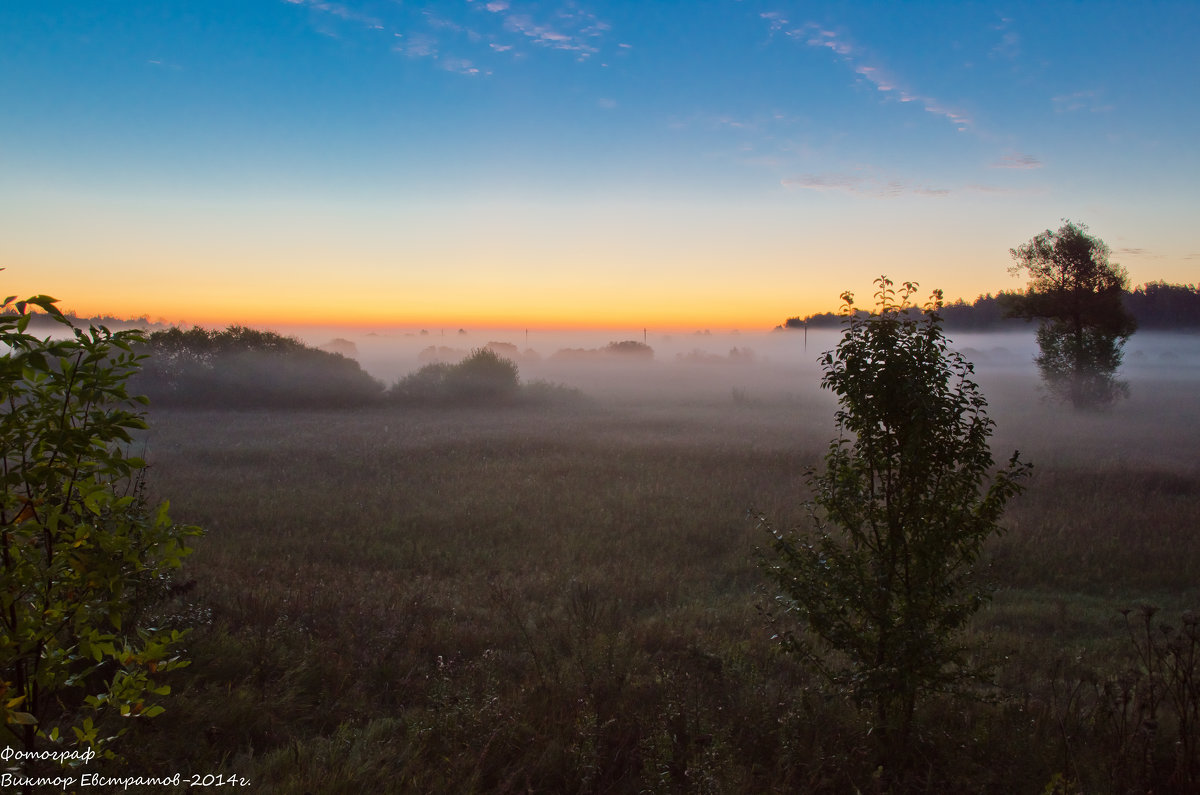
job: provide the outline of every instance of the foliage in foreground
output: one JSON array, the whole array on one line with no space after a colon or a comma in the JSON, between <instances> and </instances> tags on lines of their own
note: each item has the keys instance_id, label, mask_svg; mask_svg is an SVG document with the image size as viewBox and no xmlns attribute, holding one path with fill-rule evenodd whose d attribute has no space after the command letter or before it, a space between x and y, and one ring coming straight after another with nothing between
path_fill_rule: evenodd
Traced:
<instances>
[{"instance_id":1,"label":"foliage in foreground","mask_svg":"<svg viewBox=\"0 0 1200 795\"><path fill-rule=\"evenodd\" d=\"M816 532L773 532L775 557L766 561L765 571L780 592L777 602L799 631L783 630L784 647L804 657L838 689L871 709L881 764L890 779L904 774L912 748L911 732L918 699L931 692L953 692L973 671L962 636L966 624L988 596L972 578L985 541L996 532L1007 500L1022 490L1018 482L1029 470L1014 453L1005 468L995 473L988 442L994 424L985 414L986 402L971 377L973 367L949 348L940 326L938 293L921 313L907 302L917 286L907 282L897 295L889 279L880 278L876 312L856 315L850 293L845 294L846 330L837 348L823 355L823 386L838 395L837 425L840 431L825 457L825 472L811 476Z\"/></svg>"},{"instance_id":2,"label":"foliage in foreground","mask_svg":"<svg viewBox=\"0 0 1200 795\"><path fill-rule=\"evenodd\" d=\"M128 727L129 718L152 717L164 711L153 699L170 692L159 676L187 664L176 652L183 633L176 628L146 626L144 608L167 589L169 575L189 552L183 542L200 531L171 523L165 502L155 507L145 501L142 486L143 461L131 453L135 432L146 427L137 403L125 388L141 358L133 349L143 338L139 331L110 332L106 328L74 329L58 312L51 298L39 296L15 304L16 313L0 315L0 341L7 351L0 362L0 447L3 451L3 475L0 486L0 693L5 705L5 742L25 753L53 747L74 747L111 754L105 747ZM62 321L74 333L66 340L41 340L26 333L31 304Z\"/></svg>"}]
</instances>

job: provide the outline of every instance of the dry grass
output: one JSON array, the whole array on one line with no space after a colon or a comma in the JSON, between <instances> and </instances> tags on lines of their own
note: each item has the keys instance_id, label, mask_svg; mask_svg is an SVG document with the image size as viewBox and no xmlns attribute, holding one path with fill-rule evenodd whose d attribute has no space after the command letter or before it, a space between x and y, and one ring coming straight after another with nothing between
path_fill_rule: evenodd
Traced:
<instances>
[{"instance_id":1,"label":"dry grass","mask_svg":"<svg viewBox=\"0 0 1200 795\"><path fill-rule=\"evenodd\" d=\"M824 697L811 677L775 652L757 606L764 603L753 550L764 543L745 514L751 506L785 525L803 520L803 469L819 463L833 426L827 397L737 395L738 400L616 401L549 410L375 410L332 412L157 412L149 442L152 482L177 518L209 529L188 567L199 586L176 609L202 621L167 714L143 728L130 764L149 770L235 768L264 791L695 792L844 791L872 786L865 728L852 706ZM1174 611L1196 602L1200 544L1196 531L1200 431L1186 423L1189 394L1135 388L1131 404L1098 418L1051 414L1034 399L1030 384L984 383L998 418L997 458L1018 446L1039 470L1009 514L1010 533L989 546L987 575L1001 591L977 624L1001 665L991 701L932 703L923 723L928 757L923 785L949 791L1040 792L1054 775L1105 792L1098 696L1083 697L1083 684L1118 670L1128 648L1116 608L1148 599Z\"/></svg>"}]
</instances>

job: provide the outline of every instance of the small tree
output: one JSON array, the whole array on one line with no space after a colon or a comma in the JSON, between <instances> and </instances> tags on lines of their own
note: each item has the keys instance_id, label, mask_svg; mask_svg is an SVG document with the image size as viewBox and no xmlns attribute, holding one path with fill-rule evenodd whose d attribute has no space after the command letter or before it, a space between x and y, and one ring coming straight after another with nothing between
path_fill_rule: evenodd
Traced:
<instances>
[{"instance_id":1,"label":"small tree","mask_svg":"<svg viewBox=\"0 0 1200 795\"><path fill-rule=\"evenodd\" d=\"M398 381L390 390L389 397L400 402L441 404L505 403L516 398L521 388L518 364L486 348L474 350L458 364L436 363L426 365Z\"/></svg>"},{"instance_id":2,"label":"small tree","mask_svg":"<svg viewBox=\"0 0 1200 795\"><path fill-rule=\"evenodd\" d=\"M0 697L4 700L6 743L28 753L50 744L71 744L97 751L124 729L103 724L104 716L151 717L163 710L150 700L170 690L155 677L186 664L173 650L184 634L177 629L139 627L140 610L155 592L163 593L167 576L188 552L183 540L200 531L171 523L166 505L148 506L141 488L143 461L132 454L133 433L147 426L124 385L142 358L131 347L144 339L139 331L110 333L106 328L75 329L45 295L18 302L6 299L0 319L0 344L6 350L0 362L0 444L4 460L0 488ZM71 336L63 340L38 339L26 333L32 304L62 323Z\"/></svg>"},{"instance_id":3,"label":"small tree","mask_svg":"<svg viewBox=\"0 0 1200 795\"><path fill-rule=\"evenodd\" d=\"M985 414L986 401L970 378L974 367L949 348L939 319L940 292L921 311L907 304L917 285L907 282L897 295L890 280L880 277L875 313L855 313L851 294L843 294L846 327L840 345L820 358L825 370L821 385L839 395L838 438L831 442L822 474L810 474L815 531L772 532L775 557L764 561L766 573L779 589L778 603L800 629L779 634L785 649L802 655L836 687L871 709L882 763L891 776L904 767L912 743L911 728L919 696L952 688L971 672L960 631L988 597L971 578L984 541L996 532L1005 501L1020 491L1019 481L1029 468L1014 453L1006 467L996 473L988 445L993 423Z\"/></svg>"},{"instance_id":4,"label":"small tree","mask_svg":"<svg viewBox=\"0 0 1200 795\"><path fill-rule=\"evenodd\" d=\"M520 381L518 365L510 359L501 356L491 349L483 348L474 350L446 374L446 386L449 393L457 399L468 401L504 401L512 399L519 390Z\"/></svg>"},{"instance_id":5,"label":"small tree","mask_svg":"<svg viewBox=\"0 0 1200 795\"><path fill-rule=\"evenodd\" d=\"M1015 262L1010 271L1015 275L1027 272L1030 279L1026 292L1004 295L1008 315L1042 320L1037 337L1041 353L1035 360L1051 396L1071 403L1076 408L1105 407L1127 393L1127 386L1114 378L1121 361L1123 344L1136 328L1136 321L1122 304L1129 279L1123 267L1109 261L1110 251L1104 242L1088 234L1086 225L1066 221L1057 231L1046 230L1010 252Z\"/></svg>"}]
</instances>

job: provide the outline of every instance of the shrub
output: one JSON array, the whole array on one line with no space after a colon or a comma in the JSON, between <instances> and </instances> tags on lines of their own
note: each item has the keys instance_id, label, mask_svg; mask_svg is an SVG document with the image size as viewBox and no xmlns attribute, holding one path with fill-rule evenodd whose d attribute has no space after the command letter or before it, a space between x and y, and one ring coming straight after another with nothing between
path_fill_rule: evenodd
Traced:
<instances>
[{"instance_id":1,"label":"shrub","mask_svg":"<svg viewBox=\"0 0 1200 795\"><path fill-rule=\"evenodd\" d=\"M389 392L389 397L399 402L420 403L481 403L509 402L516 397L520 389L519 370L515 362L500 356L490 349L474 349L470 355L457 364L436 363L428 364L397 382Z\"/></svg>"},{"instance_id":2,"label":"shrub","mask_svg":"<svg viewBox=\"0 0 1200 795\"><path fill-rule=\"evenodd\" d=\"M424 366L404 377L392 386L387 394L388 398L396 402L413 403L439 403L447 400L446 378L448 373L455 365L442 362L435 362Z\"/></svg>"},{"instance_id":3,"label":"shrub","mask_svg":"<svg viewBox=\"0 0 1200 795\"><path fill-rule=\"evenodd\" d=\"M183 634L180 630L138 626L147 595L165 590L164 582L188 552L183 542L200 531L171 523L166 505L147 506L140 486L144 462L130 453L135 431L146 427L138 408L145 401L130 397L125 384L142 359L132 347L144 338L140 331L110 332L105 328L75 329L57 310L52 299L40 296L15 304L16 314L0 316L0 340L7 351L0 362L0 389L4 407L0 419L0 444L5 458L0 493L0 696L5 704L7 740L27 752L44 751L47 744L74 745L97 751L125 730L103 727L99 721L108 716L151 717L164 710L150 701L170 690L155 677L187 664L173 652ZM65 340L40 340L26 333L29 305L35 305L67 326L74 335Z\"/></svg>"},{"instance_id":4,"label":"shrub","mask_svg":"<svg viewBox=\"0 0 1200 795\"><path fill-rule=\"evenodd\" d=\"M602 351L606 354L639 358L646 359L653 359L654 355L653 348L645 343L632 340L610 342Z\"/></svg>"},{"instance_id":5,"label":"shrub","mask_svg":"<svg viewBox=\"0 0 1200 795\"><path fill-rule=\"evenodd\" d=\"M466 358L447 373L446 384L453 398L471 401L484 399L489 400L504 400L513 397L519 388L519 370L515 362L501 356L494 351L486 348L475 350Z\"/></svg>"}]
</instances>

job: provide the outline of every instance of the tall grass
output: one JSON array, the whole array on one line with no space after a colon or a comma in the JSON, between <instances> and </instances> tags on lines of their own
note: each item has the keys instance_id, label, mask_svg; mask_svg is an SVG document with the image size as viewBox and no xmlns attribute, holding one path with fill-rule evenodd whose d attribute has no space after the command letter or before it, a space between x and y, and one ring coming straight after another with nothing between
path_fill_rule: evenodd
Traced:
<instances>
[{"instance_id":1,"label":"tall grass","mask_svg":"<svg viewBox=\"0 0 1200 795\"><path fill-rule=\"evenodd\" d=\"M813 678L775 650L759 607L765 603L753 550L764 543L745 514L752 507L783 525L804 521L802 471L821 459L833 422L824 399L745 399L734 402L584 405L546 410L375 409L333 412L155 412L148 450L154 489L171 498L173 515L209 529L188 566L197 586L171 607L201 625L191 638L193 666L176 677L173 709L142 729L130 765L148 770L235 770L263 791L290 792L671 792L872 791L866 725L852 706L824 696ZM974 701L939 701L921 720L924 786L945 791L1040 792L1052 781L1093 791L1117 791L1102 684L1137 663L1117 609L1150 599L1173 614L1196 601L1200 539L1194 531L1200 476L1184 451L1200 449L1194 427L1164 433L1143 415L1044 422L1043 410L1021 389L1002 395L998 457L1016 445L1039 466L1036 477L1006 518L1010 531L989 546L987 575L1000 591L975 628L1000 666L997 681ZM1096 455L1105 428L1128 454Z\"/></svg>"}]
</instances>

